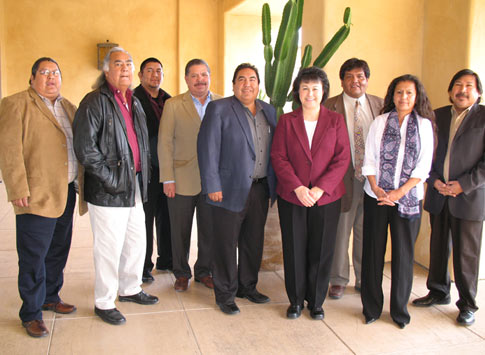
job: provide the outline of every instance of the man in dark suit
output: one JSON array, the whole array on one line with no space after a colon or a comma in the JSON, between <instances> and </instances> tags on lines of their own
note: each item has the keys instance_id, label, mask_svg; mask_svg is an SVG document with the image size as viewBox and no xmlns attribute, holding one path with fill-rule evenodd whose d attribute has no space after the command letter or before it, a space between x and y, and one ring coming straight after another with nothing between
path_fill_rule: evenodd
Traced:
<instances>
[{"instance_id":1,"label":"man in dark suit","mask_svg":"<svg viewBox=\"0 0 485 355\"><path fill-rule=\"evenodd\" d=\"M452 241L455 283L459 293L459 299L456 304L460 311L456 322L466 326L473 324L475 320L474 314L478 308L475 300L477 289L483 220L485 220L485 107L479 105L482 93L482 87L478 75L469 69L464 69L455 74L450 83L448 92L452 105L435 110L438 134L438 145L429 178L424 208L430 213L431 229L429 274L426 285L430 291L426 296L413 300L415 306L427 307L436 304L450 304L450 277L448 271L448 260L450 253L450 233Z\"/></svg>"},{"instance_id":2,"label":"man in dark suit","mask_svg":"<svg viewBox=\"0 0 485 355\"><path fill-rule=\"evenodd\" d=\"M245 298L255 303L269 303L269 298L256 290L264 243L264 230L269 204L268 198L275 196L275 176L269 161L270 147L276 121L275 109L270 105L256 99L259 91L259 75L256 67L245 62L236 68L233 78L233 86L234 96L212 102L208 106L198 137L198 155L203 193L208 194L208 203L212 205L213 229L213 275L216 303L225 314L239 314L239 309L234 301L235 297ZM236 247L239 253L236 260Z\"/></svg>"},{"instance_id":3,"label":"man in dark suit","mask_svg":"<svg viewBox=\"0 0 485 355\"><path fill-rule=\"evenodd\" d=\"M160 88L164 76L162 63L157 59L152 57L144 60L141 65L138 75L140 80L140 85L134 90L134 94L140 101L146 116L146 121L149 137L151 160L151 177L148 187L148 201L143 204L145 214L146 234L147 240L145 261L143 271L142 279L143 283L155 281L150 271L155 267L152 261L153 247L153 228L155 219L158 258L157 256L156 269L161 270L172 270L172 264L171 240L169 215L166 196L163 192L163 186L160 182L159 173L159 166L157 148L158 136L160 121L165 101L171 97L169 94Z\"/></svg>"},{"instance_id":4,"label":"man in dark suit","mask_svg":"<svg viewBox=\"0 0 485 355\"><path fill-rule=\"evenodd\" d=\"M348 251L350 235L353 231L353 248L352 263L355 275L355 289L360 292L361 276L363 218L363 190L365 179L361 173L366 139L369 128L375 117L378 116L383 105L383 99L366 93L370 71L369 67L366 61L354 57L344 62L339 73L343 90L341 94L328 99L325 103L325 107L344 115L349 137L352 159L352 164L349 164L344 180L346 192L341 200L341 212L337 229L337 237L330 278L329 298L339 299L343 296L345 288L349 281L349 255Z\"/></svg>"}]
</instances>

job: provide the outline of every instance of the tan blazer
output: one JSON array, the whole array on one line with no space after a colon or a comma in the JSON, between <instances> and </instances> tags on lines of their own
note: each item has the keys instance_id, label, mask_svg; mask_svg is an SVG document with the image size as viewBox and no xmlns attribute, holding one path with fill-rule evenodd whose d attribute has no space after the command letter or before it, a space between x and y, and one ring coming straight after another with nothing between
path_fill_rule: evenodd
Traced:
<instances>
[{"instance_id":1,"label":"tan blazer","mask_svg":"<svg viewBox=\"0 0 485 355\"><path fill-rule=\"evenodd\" d=\"M0 166L5 184L9 201L29 196L29 207L23 208L14 206L15 214L33 214L51 218L60 217L65 210L67 198L68 175L66 137L61 127L54 116L42 100L33 89L29 89L5 98L0 103ZM77 108L66 99L62 99L61 104L65 110L71 123ZM85 204L80 201L80 214L86 213ZM79 170L79 177L83 177L82 170Z\"/></svg>"},{"instance_id":2,"label":"tan blazer","mask_svg":"<svg viewBox=\"0 0 485 355\"><path fill-rule=\"evenodd\" d=\"M351 206L353 195L353 189L354 169L353 162L352 159L350 163L344 178L344 182L346 193L342 196L341 203L341 211L345 212L349 211ZM328 99L324 104L325 107L331 110L339 113L345 116L345 109L343 99L343 92L341 94ZM373 95L365 94L370 108L373 119L379 115L381 110L383 106L383 99ZM345 120L345 121L347 125L347 121Z\"/></svg>"},{"instance_id":3,"label":"tan blazer","mask_svg":"<svg viewBox=\"0 0 485 355\"><path fill-rule=\"evenodd\" d=\"M191 196L198 195L201 191L200 175L197 156L197 138L201 122L189 91L166 100L163 111L159 131L158 146L158 150L160 173L160 182L167 181L175 181L176 193L180 195ZM222 97L211 93L211 100L216 100Z\"/></svg>"}]
</instances>

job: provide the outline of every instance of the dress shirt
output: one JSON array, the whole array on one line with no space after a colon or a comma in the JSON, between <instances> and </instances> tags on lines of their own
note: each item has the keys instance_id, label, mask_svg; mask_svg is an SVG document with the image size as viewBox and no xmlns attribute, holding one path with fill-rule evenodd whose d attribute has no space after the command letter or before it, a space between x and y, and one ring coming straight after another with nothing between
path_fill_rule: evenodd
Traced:
<instances>
[{"instance_id":1,"label":"dress shirt","mask_svg":"<svg viewBox=\"0 0 485 355\"><path fill-rule=\"evenodd\" d=\"M260 104L256 101L255 103L256 107L256 114L253 116L252 112L245 106L241 104L244 108L248 121L253 139L256 158L255 159L255 165L252 177L254 179L266 177L270 151L270 128Z\"/></svg>"},{"instance_id":2,"label":"dress shirt","mask_svg":"<svg viewBox=\"0 0 485 355\"><path fill-rule=\"evenodd\" d=\"M453 141L457 131L467 114L469 113L471 106L466 109L459 114L458 114L453 105L451 108L451 119L449 137L447 152L445 158L444 163L443 174L446 183L449 179L449 173L450 153Z\"/></svg>"},{"instance_id":3,"label":"dress shirt","mask_svg":"<svg viewBox=\"0 0 485 355\"><path fill-rule=\"evenodd\" d=\"M54 104L48 99L39 94L38 94L51 112L54 116L61 127L66 137L66 144L68 156L68 182L70 183L74 181L77 177L78 171L78 165L76 157L74 152L73 145L73 138L72 127L64 109L61 104L62 98L60 95L55 99Z\"/></svg>"},{"instance_id":4,"label":"dress shirt","mask_svg":"<svg viewBox=\"0 0 485 355\"><path fill-rule=\"evenodd\" d=\"M424 196L424 183L428 177L432 162L434 145L433 142L433 128L430 120L423 118L418 115L418 129L421 146L416 165L410 177L420 179L420 182L416 185L417 199L422 200ZM389 112L377 117L373 122L370 127L366 142L364 164L362 170L364 176L374 175L378 184L380 173L380 156L382 136L386 125ZM394 179L394 189L398 189L403 164L406 138L407 125L410 115L406 115L400 128L401 140L399 148ZM373 198L377 198L371 188L369 181L366 179L364 189L367 194Z\"/></svg>"},{"instance_id":5,"label":"dress shirt","mask_svg":"<svg viewBox=\"0 0 485 355\"><path fill-rule=\"evenodd\" d=\"M128 142L130 146L132 153L134 161L134 165L137 173L141 171L141 167L140 152L138 144L138 139L135 131L133 119L132 114L132 91L129 89L126 90L126 101L120 90L108 83L108 86L114 95L116 101L119 107L125 122L127 134Z\"/></svg>"},{"instance_id":6,"label":"dress shirt","mask_svg":"<svg viewBox=\"0 0 485 355\"><path fill-rule=\"evenodd\" d=\"M211 95L210 91L209 91L205 101L204 104L201 104L199 100L191 94L192 99L194 103L195 108L201 120L203 119L207 106L211 100Z\"/></svg>"},{"instance_id":7,"label":"dress shirt","mask_svg":"<svg viewBox=\"0 0 485 355\"><path fill-rule=\"evenodd\" d=\"M352 162L355 167L354 153L355 155L354 140L354 115L355 111L356 101L359 101L360 105L360 114L359 114L363 129L363 138L365 143L368 134L370 125L373 121L373 118L368 100L366 98L365 94L357 99L351 97L344 92L343 95L343 99L345 111L345 115L347 127L349 134L349 139L351 151Z\"/></svg>"}]
</instances>

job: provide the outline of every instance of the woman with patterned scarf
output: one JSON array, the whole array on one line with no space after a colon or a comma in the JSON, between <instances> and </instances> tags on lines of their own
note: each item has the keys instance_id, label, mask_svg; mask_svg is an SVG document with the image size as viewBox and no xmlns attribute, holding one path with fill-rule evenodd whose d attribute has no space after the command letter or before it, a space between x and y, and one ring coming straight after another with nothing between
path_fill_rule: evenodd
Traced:
<instances>
[{"instance_id":1,"label":"woman with patterned scarf","mask_svg":"<svg viewBox=\"0 0 485 355\"><path fill-rule=\"evenodd\" d=\"M423 184L428 176L432 161L434 145L433 123L434 114L423 86L416 76L407 74L394 79L388 88L381 115L376 118L370 127L366 142L364 164L361 173L368 178L365 183L361 299L366 323L371 324L381 316L384 299L382 289L383 271L388 229L390 226L392 246L392 272L390 313L394 322L402 329L410 322L410 316L407 310L407 305L411 292L413 276L414 246L419 231L424 191Z\"/></svg>"}]
</instances>

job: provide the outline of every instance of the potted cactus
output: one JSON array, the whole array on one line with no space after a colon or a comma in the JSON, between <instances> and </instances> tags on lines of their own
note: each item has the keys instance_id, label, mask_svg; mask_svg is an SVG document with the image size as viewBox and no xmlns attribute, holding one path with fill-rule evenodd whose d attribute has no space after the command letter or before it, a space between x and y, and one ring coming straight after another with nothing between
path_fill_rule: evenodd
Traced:
<instances>
[{"instance_id":1,"label":"potted cactus","mask_svg":"<svg viewBox=\"0 0 485 355\"><path fill-rule=\"evenodd\" d=\"M276 108L278 118L283 112L283 108L286 102L292 100L289 90L295 65L298 48L298 44L299 38L298 33L302 23L302 19L304 0L289 0L284 7L283 14L274 49L271 44L271 17L269 4L265 3L262 9L262 28L264 49L265 67L265 88L266 94L270 99L271 104ZM342 26L324 48L312 64L314 65L323 68L349 34L350 30L351 11L348 6L344 12L343 20L344 24ZM306 45L304 51L301 62L301 68L309 66L312 58L312 45Z\"/></svg>"}]
</instances>

